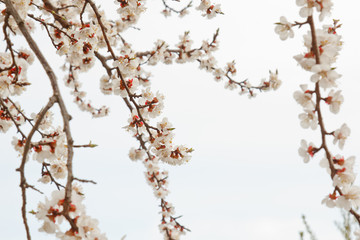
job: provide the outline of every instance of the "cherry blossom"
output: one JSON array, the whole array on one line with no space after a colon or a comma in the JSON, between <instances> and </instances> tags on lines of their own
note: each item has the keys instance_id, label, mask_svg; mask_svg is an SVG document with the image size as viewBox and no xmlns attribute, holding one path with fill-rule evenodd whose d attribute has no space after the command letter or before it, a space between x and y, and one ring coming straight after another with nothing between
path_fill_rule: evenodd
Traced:
<instances>
[{"instance_id":1,"label":"cherry blossom","mask_svg":"<svg viewBox=\"0 0 360 240\"><path fill-rule=\"evenodd\" d=\"M334 145L338 142L340 150L341 149L343 149L345 142L345 141L350 134L351 131L345 123L340 127L342 128L335 130L334 135L334 139L333 141Z\"/></svg>"},{"instance_id":2,"label":"cherry blossom","mask_svg":"<svg viewBox=\"0 0 360 240\"><path fill-rule=\"evenodd\" d=\"M332 208L336 206L337 205L336 201L337 197L335 194L330 194L326 196L325 197L322 201L321 203L326 205L327 207Z\"/></svg>"},{"instance_id":3,"label":"cherry blossom","mask_svg":"<svg viewBox=\"0 0 360 240\"><path fill-rule=\"evenodd\" d=\"M337 86L335 81L342 76L333 70L331 70L330 66L326 64L317 65L319 64L315 65L314 65L311 70L311 71L316 73L311 76L311 81L316 83L317 82L319 81L320 86L325 89L332 87L336 87Z\"/></svg>"},{"instance_id":4,"label":"cherry blossom","mask_svg":"<svg viewBox=\"0 0 360 240\"><path fill-rule=\"evenodd\" d=\"M302 91L298 91L294 92L293 96L298 104L299 104L305 108L303 109L310 110L314 110L315 106L315 104L313 100L312 99L312 93L308 88L306 84L302 84L304 85L300 85Z\"/></svg>"},{"instance_id":5,"label":"cherry blossom","mask_svg":"<svg viewBox=\"0 0 360 240\"><path fill-rule=\"evenodd\" d=\"M280 18L280 22L276 23L275 32L280 35L279 36L281 40L285 40L290 37L291 38L295 37L294 36L294 32L292 29L292 25L291 23L287 21L286 17L282 16Z\"/></svg>"},{"instance_id":6,"label":"cherry blossom","mask_svg":"<svg viewBox=\"0 0 360 240\"><path fill-rule=\"evenodd\" d=\"M299 14L300 16L305 18L312 15L313 13L313 8L315 5L315 1L313 0L296 0L296 3L297 5L302 7L299 12Z\"/></svg>"},{"instance_id":7,"label":"cherry blossom","mask_svg":"<svg viewBox=\"0 0 360 240\"><path fill-rule=\"evenodd\" d=\"M83 195L78 189L82 189L75 185L74 186L74 190L72 194L72 201L70 205L70 212L71 216L76 224L76 230L72 227L66 231L62 231L58 224L64 220L64 217L62 213L64 209L64 200L65 192L64 190L58 191L53 192L51 200L46 198L44 203L40 202L37 209L36 216L38 220L43 222L42 227L38 230L51 234L55 234L57 238L62 239L98 239L107 240L106 236L99 231L98 226L98 221L86 215L85 207L82 203L83 199L84 199Z\"/></svg>"},{"instance_id":8,"label":"cherry blossom","mask_svg":"<svg viewBox=\"0 0 360 240\"><path fill-rule=\"evenodd\" d=\"M300 124L303 128L307 128L311 127L312 130L314 130L316 129L318 125L318 121L317 116L316 116L314 111L313 110L309 110L305 109L305 113L303 113L299 114L299 119L301 120Z\"/></svg>"},{"instance_id":9,"label":"cherry blossom","mask_svg":"<svg viewBox=\"0 0 360 240\"><path fill-rule=\"evenodd\" d=\"M342 208L343 208L348 211L350 211L351 208L355 207L355 208L359 206L360 204L360 187L358 186L351 186L343 189L343 195L339 197L336 203L337 203L337 207Z\"/></svg>"},{"instance_id":10,"label":"cherry blossom","mask_svg":"<svg viewBox=\"0 0 360 240\"><path fill-rule=\"evenodd\" d=\"M299 155L302 157L304 162L307 163L310 161L310 157L313 157L316 151L316 148L313 143L311 143L307 144L306 140L302 139L304 140L301 140L301 145L299 149L298 150Z\"/></svg>"},{"instance_id":11,"label":"cherry blossom","mask_svg":"<svg viewBox=\"0 0 360 240\"><path fill-rule=\"evenodd\" d=\"M335 113L335 114L339 112L341 104L343 103L344 99L343 95L341 94L341 90L336 91L336 92L332 89L329 93L327 99L326 97L325 102L329 105L330 109L331 112Z\"/></svg>"},{"instance_id":12,"label":"cherry blossom","mask_svg":"<svg viewBox=\"0 0 360 240\"><path fill-rule=\"evenodd\" d=\"M203 16L205 16L210 19L216 16L216 14L222 14L222 12L220 8L220 4L212 4L210 0L201 0L201 2L199 6L196 9L204 12Z\"/></svg>"}]
</instances>

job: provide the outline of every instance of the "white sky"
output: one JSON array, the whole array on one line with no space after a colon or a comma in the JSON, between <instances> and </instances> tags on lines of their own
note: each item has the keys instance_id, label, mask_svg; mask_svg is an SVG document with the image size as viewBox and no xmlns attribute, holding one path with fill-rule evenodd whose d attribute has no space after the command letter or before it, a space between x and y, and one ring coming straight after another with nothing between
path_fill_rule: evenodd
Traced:
<instances>
[{"instance_id":1,"label":"white sky","mask_svg":"<svg viewBox=\"0 0 360 240\"><path fill-rule=\"evenodd\" d=\"M201 17L197 10L181 20L175 16L165 20L159 13L162 9L160 1L148 1L148 10L141 18L138 25L141 31L131 29L123 36L138 50L149 50L157 39L164 39L171 45L177 44L179 35L188 29L197 46L205 39L211 39L216 29L220 28L220 48L216 54L220 67L233 60L237 61L237 80L248 79L256 85L262 77L268 77L268 70L278 69L283 83L279 91L263 93L251 100L223 88L223 83L216 83L211 75L198 69L196 62L192 64L148 67L153 73L152 88L166 94L164 116L168 117L175 127L175 142L195 148L191 162L179 167L163 166L169 170L170 191L169 200L175 205L177 214L183 216L180 222L192 230L183 239L189 240L248 239L286 240L298 238L298 232L304 229L300 215L305 214L319 239L333 240L341 238L332 221L340 218L338 209L328 209L320 203L323 197L332 190L330 177L318 166L319 156L306 165L302 161L297 152L302 137L319 145L319 130L314 132L300 128L298 117L302 109L291 97L300 84L309 83L309 74L299 68L291 56L303 52L302 35L308 30L306 26L295 33L296 37L283 43L274 32L274 23L283 15L291 21L301 21L295 1L281 0L236 1L224 0L220 2L225 15L209 21ZM130 147L138 145L122 127L126 125L129 113L121 98L99 94L99 78L104 73L101 67L96 67L92 72L82 75L83 87L94 104L100 106L104 104L111 107L111 115L102 119L94 119L77 109L69 95L69 89L61 88L66 97L72 118L71 126L76 144L85 144L90 141L99 145L96 149L77 150L74 161L76 177L95 180L98 185L84 185L88 214L99 220L101 230L107 234L109 240L119 239L126 233L128 240L152 240L161 239L157 226L160 221L158 202L144 178L144 168L140 162L131 162L127 155ZM358 27L360 2L355 0L335 1L333 18L342 20L343 26L338 32L343 35L344 47L338 60L337 71L344 76L339 80L339 86L343 91L345 101L339 115L325 114L325 122L329 130L337 129L345 121L353 131L342 153L330 144L333 153L360 156L360 122L358 90L360 77L358 57L360 53ZM0 137L0 174L1 178L0 219L0 230L3 239L25 239L20 210L19 174L15 171L20 161L10 144L15 128ZM33 87L18 99L27 114L39 111L50 95L48 79L39 67L28 75ZM29 182L34 185L41 174L41 166L34 161L27 165ZM41 226L34 216L29 215L33 240L54 239L36 230ZM34 209L43 196L28 190L28 210ZM52 60L53 69L59 69L57 58L50 54L51 47L41 42L44 51ZM62 75L58 70L58 77L62 85ZM331 23L332 19L326 19L326 23Z\"/></svg>"}]
</instances>

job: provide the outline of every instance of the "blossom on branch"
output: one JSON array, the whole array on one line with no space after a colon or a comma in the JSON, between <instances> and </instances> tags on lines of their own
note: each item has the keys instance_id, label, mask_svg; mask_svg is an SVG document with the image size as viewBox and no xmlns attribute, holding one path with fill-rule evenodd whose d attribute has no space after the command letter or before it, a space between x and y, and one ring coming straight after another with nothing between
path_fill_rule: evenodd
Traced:
<instances>
[{"instance_id":1,"label":"blossom on branch","mask_svg":"<svg viewBox=\"0 0 360 240\"><path fill-rule=\"evenodd\" d=\"M280 18L280 22L274 23L276 24L275 31L279 36L281 40L285 40L290 37L291 38L295 37L294 36L294 32L292 29L292 25L291 23L287 21L286 17L282 16Z\"/></svg>"},{"instance_id":2,"label":"blossom on branch","mask_svg":"<svg viewBox=\"0 0 360 240\"><path fill-rule=\"evenodd\" d=\"M344 123L341 127L340 129L335 130L334 135L333 133L334 137L333 144L335 145L337 143L339 144L339 148L342 149L343 149L345 142L345 141L350 134L351 131L349 127Z\"/></svg>"},{"instance_id":3,"label":"blossom on branch","mask_svg":"<svg viewBox=\"0 0 360 240\"><path fill-rule=\"evenodd\" d=\"M298 150L299 155L302 157L304 162L307 163L310 161L310 157L313 157L316 152L317 149L314 144L310 142L311 143L307 144L306 140L302 139L301 141L301 145L299 149Z\"/></svg>"}]
</instances>

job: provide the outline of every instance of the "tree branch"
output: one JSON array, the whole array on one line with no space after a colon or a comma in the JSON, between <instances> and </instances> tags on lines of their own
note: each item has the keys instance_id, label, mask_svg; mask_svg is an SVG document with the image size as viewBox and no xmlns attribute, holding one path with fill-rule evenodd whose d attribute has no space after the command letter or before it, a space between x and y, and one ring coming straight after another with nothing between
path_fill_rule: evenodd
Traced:
<instances>
[{"instance_id":1,"label":"tree branch","mask_svg":"<svg viewBox=\"0 0 360 240\"><path fill-rule=\"evenodd\" d=\"M69 222L73 230L77 231L77 227L75 223L69 215L70 204L71 200L72 185L73 177L72 165L73 157L73 139L70 130L70 126L69 121L71 120L71 116L68 113L64 102L59 89L56 76L54 72L50 66L37 45L26 28L24 22L19 15L17 11L12 4L10 0L6 0L7 12L12 15L19 28L26 40L32 50L37 57L46 73L51 83L53 91L53 95L58 103L63 120L64 127L64 131L66 135L67 141L67 147L68 151L67 162L66 166L68 171L67 182L65 190L65 195L63 215Z\"/></svg>"}]
</instances>

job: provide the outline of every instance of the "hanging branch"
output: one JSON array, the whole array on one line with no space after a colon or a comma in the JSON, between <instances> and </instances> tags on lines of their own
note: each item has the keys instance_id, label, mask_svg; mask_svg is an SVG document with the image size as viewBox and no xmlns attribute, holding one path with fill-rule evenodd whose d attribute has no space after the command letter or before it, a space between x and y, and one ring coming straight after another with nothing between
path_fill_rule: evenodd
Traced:
<instances>
[{"instance_id":1,"label":"hanging branch","mask_svg":"<svg viewBox=\"0 0 360 240\"><path fill-rule=\"evenodd\" d=\"M8 14L12 15L14 19L26 40L32 50L37 57L49 78L53 91L53 97L50 103L53 104L54 98L59 106L63 120L64 127L64 131L66 135L67 141L67 147L68 151L67 156L67 164L66 164L68 173L67 178L67 182L65 190L65 197L63 214L70 224L73 230L77 231L77 227L73 219L69 216L69 212L71 199L72 186L73 176L72 166L73 156L73 141L70 129L69 121L71 120L71 116L68 113L64 102L60 92L56 77L52 69L43 55L36 43L31 36L26 28L24 22L19 15L16 10L13 6L10 0L5 0L7 8L6 10ZM30 144L30 141L27 141L27 144ZM26 156L24 153L24 159ZM26 151L23 152L26 153Z\"/></svg>"}]
</instances>

